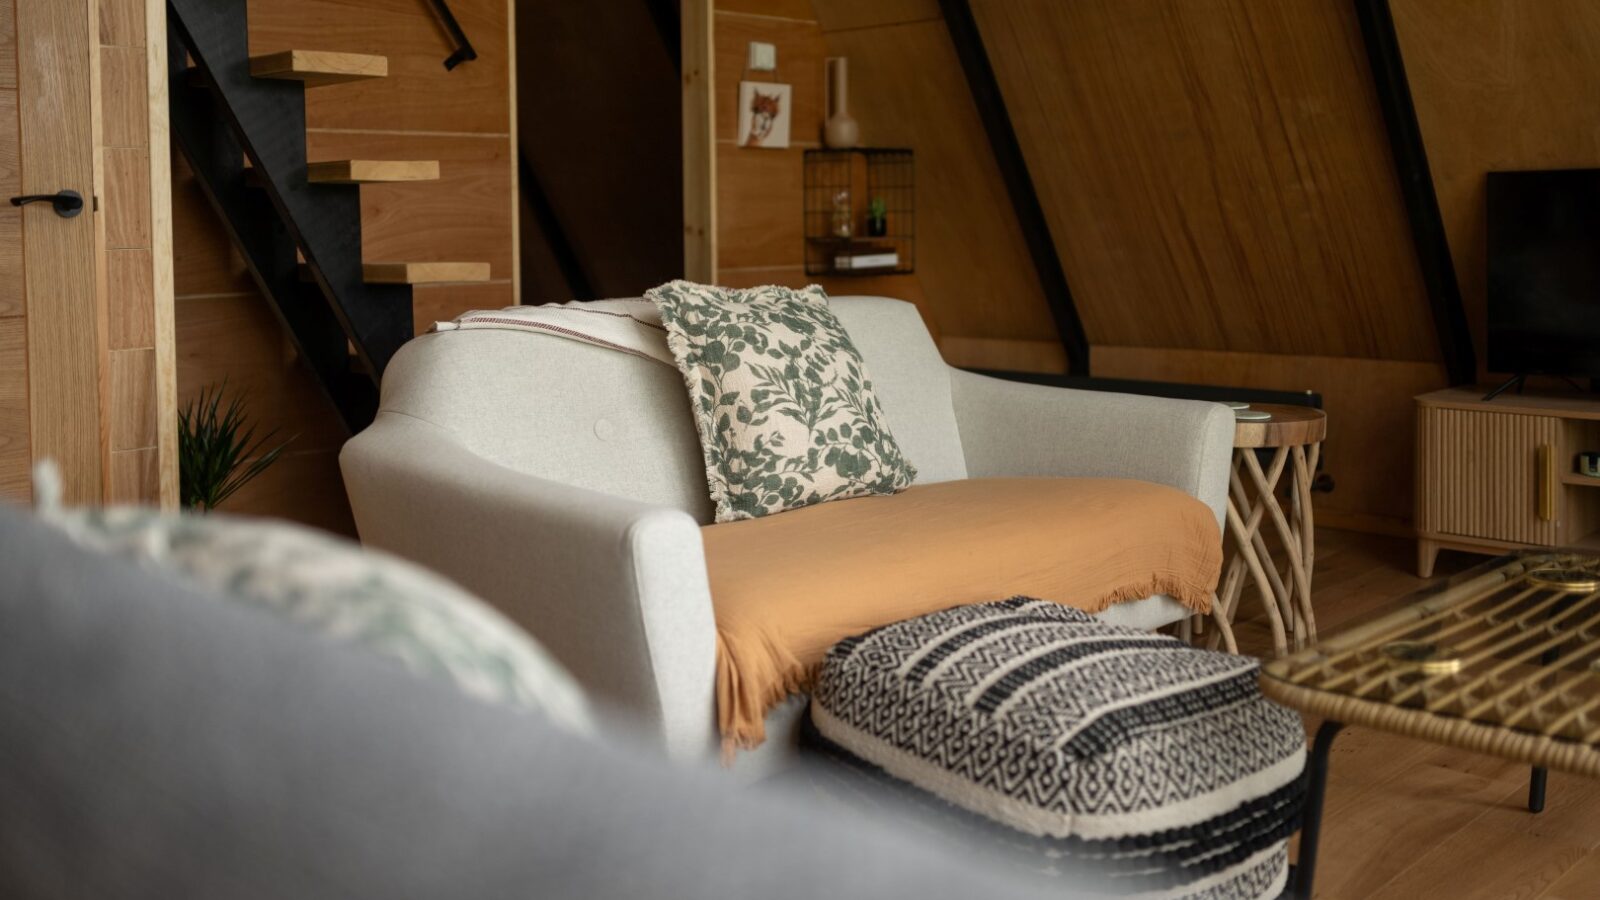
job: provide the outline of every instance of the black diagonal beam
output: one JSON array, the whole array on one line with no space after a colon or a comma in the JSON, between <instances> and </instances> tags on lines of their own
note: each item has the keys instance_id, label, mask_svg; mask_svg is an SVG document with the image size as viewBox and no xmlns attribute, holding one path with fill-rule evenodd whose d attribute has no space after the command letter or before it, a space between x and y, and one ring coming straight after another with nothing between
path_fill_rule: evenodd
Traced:
<instances>
[{"instance_id":1,"label":"black diagonal beam","mask_svg":"<svg viewBox=\"0 0 1600 900\"><path fill-rule=\"evenodd\" d=\"M599 299L593 285L546 192L525 152L519 148L519 188L537 223L539 231L567 286L572 299L583 300Z\"/></svg>"},{"instance_id":2,"label":"black diagonal beam","mask_svg":"<svg viewBox=\"0 0 1600 900\"><path fill-rule=\"evenodd\" d=\"M1089 348L1075 302L1044 213L968 0L939 0L943 16L989 142L991 152L1001 172L1014 213L1020 225L1040 283L1068 357L1069 373L1087 376L1089 369Z\"/></svg>"},{"instance_id":3,"label":"black diagonal beam","mask_svg":"<svg viewBox=\"0 0 1600 900\"><path fill-rule=\"evenodd\" d=\"M666 50L675 70L681 72L681 23L680 0L643 0L657 32Z\"/></svg>"},{"instance_id":4,"label":"black diagonal beam","mask_svg":"<svg viewBox=\"0 0 1600 900\"><path fill-rule=\"evenodd\" d=\"M1439 346L1452 384L1472 384L1477 378L1475 353L1445 230L1388 0L1353 0L1379 103L1381 108L1434 321Z\"/></svg>"}]
</instances>

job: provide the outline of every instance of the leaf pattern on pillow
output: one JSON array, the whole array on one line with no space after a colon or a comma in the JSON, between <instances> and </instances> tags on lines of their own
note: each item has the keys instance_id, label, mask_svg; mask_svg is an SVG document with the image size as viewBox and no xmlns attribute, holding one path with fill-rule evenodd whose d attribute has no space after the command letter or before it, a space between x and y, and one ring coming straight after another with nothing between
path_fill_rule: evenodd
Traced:
<instances>
[{"instance_id":1,"label":"leaf pattern on pillow","mask_svg":"<svg viewBox=\"0 0 1600 900\"><path fill-rule=\"evenodd\" d=\"M483 701L542 712L556 724L578 733L594 733L594 722L586 698L571 677L531 636L479 599L422 567L313 529L275 521L217 514L166 514L148 507L120 507L40 510L40 518L63 531L81 546L132 561L153 570L171 572L226 600L267 612L340 644L355 646L395 661L415 675L450 682L466 694Z\"/></svg>"},{"instance_id":2,"label":"leaf pattern on pillow","mask_svg":"<svg viewBox=\"0 0 1600 900\"><path fill-rule=\"evenodd\" d=\"M861 357L818 285L798 290L779 286L733 289L675 281L646 293L661 311L669 345L685 379L705 459L707 479L718 522L755 518L830 500L895 492L909 486L916 474L888 430Z\"/></svg>"}]
</instances>

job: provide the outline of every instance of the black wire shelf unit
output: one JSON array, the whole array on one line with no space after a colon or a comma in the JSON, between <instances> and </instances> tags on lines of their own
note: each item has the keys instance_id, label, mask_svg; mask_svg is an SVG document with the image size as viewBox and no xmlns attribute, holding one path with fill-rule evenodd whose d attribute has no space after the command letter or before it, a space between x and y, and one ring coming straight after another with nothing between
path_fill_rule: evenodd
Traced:
<instances>
[{"instance_id":1,"label":"black wire shelf unit","mask_svg":"<svg viewBox=\"0 0 1600 900\"><path fill-rule=\"evenodd\" d=\"M912 273L915 269L915 176L913 151L901 148L854 148L839 150L807 150L804 154L804 208L805 270L808 276L857 276Z\"/></svg>"}]
</instances>

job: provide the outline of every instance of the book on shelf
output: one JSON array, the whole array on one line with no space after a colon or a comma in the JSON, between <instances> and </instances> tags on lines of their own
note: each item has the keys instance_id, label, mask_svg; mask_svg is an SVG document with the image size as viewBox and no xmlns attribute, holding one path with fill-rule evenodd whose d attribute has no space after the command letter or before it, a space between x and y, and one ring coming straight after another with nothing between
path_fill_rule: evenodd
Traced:
<instances>
[{"instance_id":1,"label":"book on shelf","mask_svg":"<svg viewBox=\"0 0 1600 900\"><path fill-rule=\"evenodd\" d=\"M872 252L835 255L832 260L834 268L844 270L891 268L899 266L899 256L897 252L891 250L884 252Z\"/></svg>"}]
</instances>

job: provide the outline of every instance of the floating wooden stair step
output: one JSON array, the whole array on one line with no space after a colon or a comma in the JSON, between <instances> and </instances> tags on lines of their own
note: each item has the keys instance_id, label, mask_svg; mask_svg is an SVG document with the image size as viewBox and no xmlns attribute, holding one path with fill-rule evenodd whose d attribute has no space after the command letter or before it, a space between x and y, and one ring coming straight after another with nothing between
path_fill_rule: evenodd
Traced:
<instances>
[{"instance_id":1,"label":"floating wooden stair step","mask_svg":"<svg viewBox=\"0 0 1600 900\"><path fill-rule=\"evenodd\" d=\"M388 62L385 56L325 51L301 50L290 50L250 58L250 73L256 77L302 81L309 87L386 77L388 73Z\"/></svg>"},{"instance_id":2,"label":"floating wooden stair step","mask_svg":"<svg viewBox=\"0 0 1600 900\"><path fill-rule=\"evenodd\" d=\"M307 167L307 181L314 183L359 184L432 181L438 180L440 173L439 162L432 160L338 160L309 163Z\"/></svg>"},{"instance_id":3,"label":"floating wooden stair step","mask_svg":"<svg viewBox=\"0 0 1600 900\"><path fill-rule=\"evenodd\" d=\"M365 263L364 268L364 277L367 282L390 284L420 284L462 282L487 282L490 278L490 264L486 262L388 262L384 263Z\"/></svg>"},{"instance_id":4,"label":"floating wooden stair step","mask_svg":"<svg viewBox=\"0 0 1600 900\"><path fill-rule=\"evenodd\" d=\"M381 262L363 264L363 278L367 283L392 284L482 283L490 280L490 264L486 262ZM299 268L300 279L311 281L311 272L308 266L301 264Z\"/></svg>"}]
</instances>

